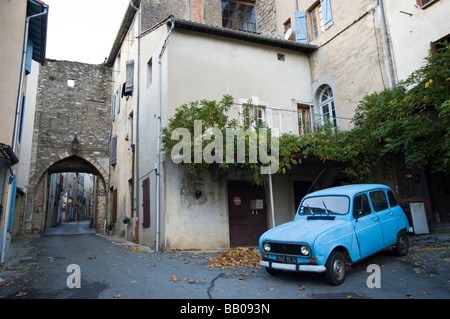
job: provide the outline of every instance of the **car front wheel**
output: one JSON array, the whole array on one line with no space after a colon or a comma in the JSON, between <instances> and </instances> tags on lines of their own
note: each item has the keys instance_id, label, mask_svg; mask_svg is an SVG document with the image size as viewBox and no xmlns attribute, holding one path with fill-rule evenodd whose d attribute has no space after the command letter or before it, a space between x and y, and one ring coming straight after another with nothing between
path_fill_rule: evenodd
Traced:
<instances>
[{"instance_id":1,"label":"car front wheel","mask_svg":"<svg viewBox=\"0 0 450 319\"><path fill-rule=\"evenodd\" d=\"M409 239L407 233L403 230L399 232L397 236L397 240L396 244L394 248L395 253L399 256L404 256L408 253L409 247Z\"/></svg>"},{"instance_id":2,"label":"car front wheel","mask_svg":"<svg viewBox=\"0 0 450 319\"><path fill-rule=\"evenodd\" d=\"M325 275L328 282L333 285L339 285L343 283L345 279L346 273L346 260L344 256L341 252L337 251L333 251L330 255L327 261L326 266L326 270Z\"/></svg>"}]
</instances>

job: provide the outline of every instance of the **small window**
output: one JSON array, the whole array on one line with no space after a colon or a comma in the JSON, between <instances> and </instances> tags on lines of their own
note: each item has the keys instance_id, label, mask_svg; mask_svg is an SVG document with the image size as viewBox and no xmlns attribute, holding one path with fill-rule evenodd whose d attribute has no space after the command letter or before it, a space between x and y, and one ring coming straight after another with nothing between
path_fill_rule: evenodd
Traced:
<instances>
[{"instance_id":1,"label":"small window","mask_svg":"<svg viewBox=\"0 0 450 319\"><path fill-rule=\"evenodd\" d=\"M385 193L383 192L385 191L373 191L375 192L370 192L370 198L372 202L372 206L373 206L375 212L377 212L388 209L388 205Z\"/></svg>"},{"instance_id":2,"label":"small window","mask_svg":"<svg viewBox=\"0 0 450 319\"><path fill-rule=\"evenodd\" d=\"M433 3L439 0L416 0L417 5L419 8L423 8L423 9L427 7L428 5Z\"/></svg>"},{"instance_id":3,"label":"small window","mask_svg":"<svg viewBox=\"0 0 450 319\"><path fill-rule=\"evenodd\" d=\"M316 38L330 27L333 25L333 20L331 6L331 0L320 0L320 3L309 11L312 31L313 37Z\"/></svg>"},{"instance_id":4,"label":"small window","mask_svg":"<svg viewBox=\"0 0 450 319\"><path fill-rule=\"evenodd\" d=\"M256 106L249 104L243 106L244 118L244 124L249 127L252 126L254 127L259 123L265 122L265 108L261 106Z\"/></svg>"},{"instance_id":5,"label":"small window","mask_svg":"<svg viewBox=\"0 0 450 319\"><path fill-rule=\"evenodd\" d=\"M153 76L153 63L152 59L150 59L147 64L147 89L152 84Z\"/></svg>"},{"instance_id":6,"label":"small window","mask_svg":"<svg viewBox=\"0 0 450 319\"><path fill-rule=\"evenodd\" d=\"M305 136L309 134L311 130L310 119L310 109L309 105L305 105L299 104L297 105L298 111L299 129L299 133L301 136Z\"/></svg>"},{"instance_id":7,"label":"small window","mask_svg":"<svg viewBox=\"0 0 450 319\"><path fill-rule=\"evenodd\" d=\"M395 196L391 190L388 190L387 194L388 196L389 204L391 207L395 207L398 206L398 203L395 197Z\"/></svg>"},{"instance_id":8,"label":"small window","mask_svg":"<svg viewBox=\"0 0 450 319\"><path fill-rule=\"evenodd\" d=\"M314 8L311 12L311 24L313 32L314 38L317 38L320 34L324 32L325 30L323 19L322 8L320 4L318 6Z\"/></svg>"},{"instance_id":9,"label":"small window","mask_svg":"<svg viewBox=\"0 0 450 319\"><path fill-rule=\"evenodd\" d=\"M371 214L371 210L368 198L366 194L363 194L355 196L353 206L353 214L355 218L358 218Z\"/></svg>"},{"instance_id":10,"label":"small window","mask_svg":"<svg viewBox=\"0 0 450 319\"><path fill-rule=\"evenodd\" d=\"M228 28L247 31L256 32L256 25L254 5L255 5L255 1L245 0L221 0L222 10L222 19L223 27Z\"/></svg>"},{"instance_id":11,"label":"small window","mask_svg":"<svg viewBox=\"0 0 450 319\"><path fill-rule=\"evenodd\" d=\"M291 19L290 18L283 24L284 26L284 39L287 40L293 40L293 36L292 27Z\"/></svg>"}]
</instances>

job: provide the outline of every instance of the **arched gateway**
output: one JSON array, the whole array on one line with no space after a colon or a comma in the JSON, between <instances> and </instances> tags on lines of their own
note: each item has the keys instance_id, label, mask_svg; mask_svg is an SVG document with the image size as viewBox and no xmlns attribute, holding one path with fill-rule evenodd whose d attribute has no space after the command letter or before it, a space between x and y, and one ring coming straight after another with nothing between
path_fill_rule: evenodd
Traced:
<instances>
[{"instance_id":1,"label":"arched gateway","mask_svg":"<svg viewBox=\"0 0 450 319\"><path fill-rule=\"evenodd\" d=\"M52 223L48 222L47 215L52 197L48 187L49 175L66 172L85 173L95 175L93 187L93 225L99 232L103 231L105 218L107 217L107 200L109 179L110 153L109 146L111 130L111 96L110 92L111 68L104 65L95 65L77 62L50 60L46 60L46 64L40 68L37 86L36 107L34 121L28 184L26 188L26 200L20 222L21 233L27 234L34 233L43 233L46 227L50 227Z\"/></svg>"},{"instance_id":2,"label":"arched gateway","mask_svg":"<svg viewBox=\"0 0 450 319\"><path fill-rule=\"evenodd\" d=\"M46 208L48 199L47 183L49 175L57 173L70 172L76 172L92 174L96 176L94 188L94 211L92 216L93 226L98 232L104 231L104 225L107 215L107 200L106 191L108 182L107 173L97 161L89 156L77 155L72 155L67 152L56 157L49 161L49 165L40 169L30 180L27 192L28 193L24 217L23 230L24 234L43 233L46 227L46 222L49 213Z\"/></svg>"}]
</instances>

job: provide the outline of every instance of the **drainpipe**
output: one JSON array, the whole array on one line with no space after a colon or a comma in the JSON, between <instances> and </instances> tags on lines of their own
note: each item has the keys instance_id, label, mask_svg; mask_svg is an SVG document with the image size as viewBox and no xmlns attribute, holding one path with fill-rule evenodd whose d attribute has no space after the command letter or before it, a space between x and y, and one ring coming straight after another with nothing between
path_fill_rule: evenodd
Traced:
<instances>
[{"instance_id":1,"label":"drainpipe","mask_svg":"<svg viewBox=\"0 0 450 319\"><path fill-rule=\"evenodd\" d=\"M392 88L396 86L396 79L393 60L390 43L388 29L386 18L384 5L384 1L383 0L379 0L380 7L381 11L383 25L387 55L389 70L391 81L391 86Z\"/></svg>"},{"instance_id":2,"label":"drainpipe","mask_svg":"<svg viewBox=\"0 0 450 319\"><path fill-rule=\"evenodd\" d=\"M159 106L158 129L157 157L157 161L155 169L156 173L156 221L155 251L158 252L159 251L160 221L160 190L161 158L161 132L162 110L162 91L163 93L162 85L162 57L167 46L169 38L175 26L175 22L171 16L171 26L169 31L167 35L160 53L158 62L159 66L159 83L160 81L159 90Z\"/></svg>"},{"instance_id":3,"label":"drainpipe","mask_svg":"<svg viewBox=\"0 0 450 319\"><path fill-rule=\"evenodd\" d=\"M140 93L140 41L142 37L138 36L138 48L137 71L137 92L136 119L136 139L134 151L135 157L134 155L133 161L136 160L135 170L135 174L133 183L136 185L136 191L134 192L136 197L135 206L136 213L135 218L135 243L138 244L139 242L139 199L140 201L139 192L139 154L138 150L139 146L139 127ZM141 33L141 13L140 8L138 8L134 5L132 0L130 0L130 5L137 11L138 15L138 35L142 34Z\"/></svg>"}]
</instances>

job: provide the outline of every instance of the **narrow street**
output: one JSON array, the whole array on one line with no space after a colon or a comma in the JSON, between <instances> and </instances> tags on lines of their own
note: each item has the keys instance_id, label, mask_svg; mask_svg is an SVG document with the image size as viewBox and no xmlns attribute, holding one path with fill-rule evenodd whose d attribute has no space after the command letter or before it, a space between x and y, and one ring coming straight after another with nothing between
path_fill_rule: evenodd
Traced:
<instances>
[{"instance_id":1,"label":"narrow street","mask_svg":"<svg viewBox=\"0 0 450 319\"><path fill-rule=\"evenodd\" d=\"M450 299L450 235L411 236L411 250L406 257L395 257L390 250L386 250L354 265L345 282L337 287L329 286L321 274L298 273L286 273L276 276L268 275L264 269L252 268L210 269L207 257L217 256L218 252L153 252L144 246L136 245L113 236L99 235L90 230L87 222L72 222L51 230L44 235L13 240L11 250L16 255L9 258L0 273L3 282L0 286L0 300L5 299L177 299L182 300L205 299L250 299L262 303L261 299ZM367 279L370 274L366 268L371 264L379 264L381 272L381 288L368 288ZM73 269L68 269L69 265L79 265L80 287L69 288L69 281L73 284Z\"/></svg>"}]
</instances>

